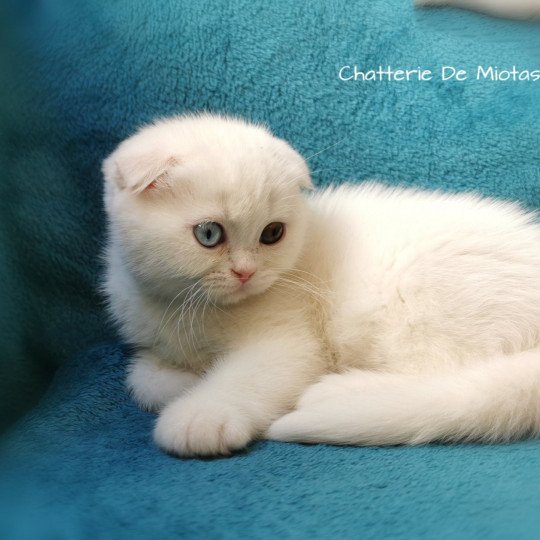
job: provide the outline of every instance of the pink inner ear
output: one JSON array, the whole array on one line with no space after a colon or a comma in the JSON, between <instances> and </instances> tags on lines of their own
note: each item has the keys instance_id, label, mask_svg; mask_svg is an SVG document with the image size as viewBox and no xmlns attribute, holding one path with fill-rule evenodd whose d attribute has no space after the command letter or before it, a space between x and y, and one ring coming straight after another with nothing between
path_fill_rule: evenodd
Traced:
<instances>
[{"instance_id":1,"label":"pink inner ear","mask_svg":"<svg viewBox=\"0 0 540 540\"><path fill-rule=\"evenodd\" d=\"M147 186L145 188L143 191L143 193L154 189L157 187L157 181L155 180L152 182Z\"/></svg>"},{"instance_id":2,"label":"pink inner ear","mask_svg":"<svg viewBox=\"0 0 540 540\"><path fill-rule=\"evenodd\" d=\"M151 181L148 185L138 192L143 193L159 188L169 187L169 179L167 168L176 165L177 161L173 158L171 158L163 165L162 165L160 174ZM151 170L148 174L152 174L152 177L159 173ZM142 182L146 181L143 177Z\"/></svg>"}]
</instances>

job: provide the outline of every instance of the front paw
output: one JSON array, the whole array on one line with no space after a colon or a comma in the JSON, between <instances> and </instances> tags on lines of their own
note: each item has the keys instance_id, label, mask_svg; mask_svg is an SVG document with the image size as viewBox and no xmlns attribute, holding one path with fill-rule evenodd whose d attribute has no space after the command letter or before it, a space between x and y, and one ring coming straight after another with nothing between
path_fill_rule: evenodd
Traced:
<instances>
[{"instance_id":1,"label":"front paw","mask_svg":"<svg viewBox=\"0 0 540 540\"><path fill-rule=\"evenodd\" d=\"M132 397L142 409L151 412L157 412L199 382L199 377L193 373L177 368L172 368L161 365L159 360L150 351L141 351L132 361L127 374L126 385Z\"/></svg>"},{"instance_id":2,"label":"front paw","mask_svg":"<svg viewBox=\"0 0 540 540\"><path fill-rule=\"evenodd\" d=\"M221 402L215 402L209 397L203 399L193 396L187 396L176 400L165 408L158 418L154 432L154 440L159 447L169 453L185 457L227 455L246 446L255 435L255 431L247 415L237 408Z\"/></svg>"}]
</instances>

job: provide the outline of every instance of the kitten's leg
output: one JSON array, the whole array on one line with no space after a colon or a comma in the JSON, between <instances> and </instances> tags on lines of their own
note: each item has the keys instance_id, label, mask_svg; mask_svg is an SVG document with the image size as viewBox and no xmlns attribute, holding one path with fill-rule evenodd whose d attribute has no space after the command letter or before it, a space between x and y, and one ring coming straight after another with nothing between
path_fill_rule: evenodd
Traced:
<instances>
[{"instance_id":1,"label":"kitten's leg","mask_svg":"<svg viewBox=\"0 0 540 540\"><path fill-rule=\"evenodd\" d=\"M315 338L302 336L302 331L295 335L267 336L228 354L218 361L202 382L187 395L175 400L162 411L155 428L154 437L157 444L166 451L183 456L205 456L229 453L245 446L252 440L264 432L274 419L291 410L302 391L321 375L322 365L318 343Z\"/></svg>"},{"instance_id":2,"label":"kitten's leg","mask_svg":"<svg viewBox=\"0 0 540 540\"><path fill-rule=\"evenodd\" d=\"M156 412L172 401L194 385L199 381L199 377L191 372L163 366L155 355L149 351L140 351L133 359L128 369L128 374L126 382L128 389L139 406L145 410Z\"/></svg>"}]
</instances>

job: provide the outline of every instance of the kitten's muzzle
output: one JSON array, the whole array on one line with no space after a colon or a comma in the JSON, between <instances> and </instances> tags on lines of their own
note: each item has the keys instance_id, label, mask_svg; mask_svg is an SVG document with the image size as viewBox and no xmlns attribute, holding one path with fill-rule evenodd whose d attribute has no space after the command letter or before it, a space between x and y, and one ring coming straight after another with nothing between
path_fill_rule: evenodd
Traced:
<instances>
[{"instance_id":1,"label":"kitten's muzzle","mask_svg":"<svg viewBox=\"0 0 540 540\"><path fill-rule=\"evenodd\" d=\"M255 272L256 271L237 270L231 269L232 274L243 284L245 284L252 277Z\"/></svg>"}]
</instances>

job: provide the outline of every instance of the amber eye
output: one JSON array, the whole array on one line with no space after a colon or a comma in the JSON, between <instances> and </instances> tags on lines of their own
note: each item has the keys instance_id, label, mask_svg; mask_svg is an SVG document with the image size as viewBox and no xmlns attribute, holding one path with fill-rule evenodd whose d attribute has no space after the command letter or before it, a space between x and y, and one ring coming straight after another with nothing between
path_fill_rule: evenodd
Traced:
<instances>
[{"instance_id":1,"label":"amber eye","mask_svg":"<svg viewBox=\"0 0 540 540\"><path fill-rule=\"evenodd\" d=\"M209 248L213 247L223 242L225 238L223 227L219 223L213 222L204 222L197 225L193 228L194 235L198 242L203 246Z\"/></svg>"},{"instance_id":2,"label":"amber eye","mask_svg":"<svg viewBox=\"0 0 540 540\"><path fill-rule=\"evenodd\" d=\"M264 228L260 237L260 243L268 245L273 244L279 241L283 236L285 229L285 224L278 222L272 222Z\"/></svg>"}]
</instances>

